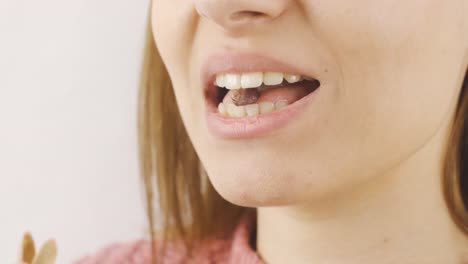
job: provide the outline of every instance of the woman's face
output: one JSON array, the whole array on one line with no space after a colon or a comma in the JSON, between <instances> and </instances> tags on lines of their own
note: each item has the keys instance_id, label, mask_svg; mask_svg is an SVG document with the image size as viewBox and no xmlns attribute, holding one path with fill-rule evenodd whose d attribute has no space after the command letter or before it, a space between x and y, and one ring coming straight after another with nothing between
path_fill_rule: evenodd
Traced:
<instances>
[{"instance_id":1,"label":"woman's face","mask_svg":"<svg viewBox=\"0 0 468 264\"><path fill-rule=\"evenodd\" d=\"M418 151L433 138L437 131L445 126L454 109L467 64L468 24L468 0L443 1L439 0L357 0L305 0L301 1L285 0L155 0L152 9L152 25L156 43L171 78L179 109L188 133L213 185L222 196L233 203L246 206L289 205L309 201L335 193L383 175ZM308 81L274 88L248 93L252 99L249 113L244 103L229 106L231 117L222 110L219 114L216 105L224 100L226 109L233 98L244 98L242 93L253 89L232 90L223 98L222 89L212 85L217 75L232 73L223 77L226 85L231 88L261 80L273 83L275 75L261 72L275 72L300 75L318 80L321 86L310 93L312 82ZM251 116L266 109L277 101L286 101L289 105L274 112Z\"/></svg>"}]
</instances>

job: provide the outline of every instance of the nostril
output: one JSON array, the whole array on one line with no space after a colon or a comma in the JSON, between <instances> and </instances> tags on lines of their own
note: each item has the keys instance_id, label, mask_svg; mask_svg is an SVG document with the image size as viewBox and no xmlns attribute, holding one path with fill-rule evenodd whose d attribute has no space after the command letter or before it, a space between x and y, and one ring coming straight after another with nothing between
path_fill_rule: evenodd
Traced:
<instances>
[{"instance_id":1,"label":"nostril","mask_svg":"<svg viewBox=\"0 0 468 264\"><path fill-rule=\"evenodd\" d=\"M267 16L266 14L261 12L255 11L239 11L230 15L230 19L234 21L247 20L253 19L266 18Z\"/></svg>"}]
</instances>

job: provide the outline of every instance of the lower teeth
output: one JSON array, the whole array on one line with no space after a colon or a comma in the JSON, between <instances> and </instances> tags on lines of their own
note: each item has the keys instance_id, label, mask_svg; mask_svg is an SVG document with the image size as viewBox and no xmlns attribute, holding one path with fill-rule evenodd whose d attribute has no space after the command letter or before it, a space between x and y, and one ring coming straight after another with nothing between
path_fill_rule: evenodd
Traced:
<instances>
[{"instance_id":1,"label":"lower teeth","mask_svg":"<svg viewBox=\"0 0 468 264\"><path fill-rule=\"evenodd\" d=\"M264 114L269 113L282 108L288 105L288 101L284 100L273 102L262 102L257 104L253 104L237 106L233 103L226 103L221 102L218 106L218 111L221 115L231 117L240 118L248 116L256 116L260 114Z\"/></svg>"}]
</instances>

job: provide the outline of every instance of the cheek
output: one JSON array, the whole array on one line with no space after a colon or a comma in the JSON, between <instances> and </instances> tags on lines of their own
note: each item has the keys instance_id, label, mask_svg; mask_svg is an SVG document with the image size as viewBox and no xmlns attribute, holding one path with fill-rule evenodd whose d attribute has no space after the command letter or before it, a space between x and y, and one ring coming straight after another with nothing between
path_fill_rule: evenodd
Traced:
<instances>
[{"instance_id":1,"label":"cheek","mask_svg":"<svg viewBox=\"0 0 468 264\"><path fill-rule=\"evenodd\" d=\"M193 6L192 1L180 0L161 0L157 1L153 1L151 12L151 24L156 44L165 63L170 72L174 62L185 65L187 61L187 56L191 54L191 45L194 36L197 23L197 16Z\"/></svg>"},{"instance_id":2,"label":"cheek","mask_svg":"<svg viewBox=\"0 0 468 264\"><path fill-rule=\"evenodd\" d=\"M190 62L194 52L192 45L195 32L195 27L198 18L193 7L192 1L178 0L161 0L153 2L151 13L151 22L154 39L159 53L166 69L170 77L176 100L178 106L185 125L191 133L194 122L197 118L196 112L201 108L199 102L192 99L199 97L201 93L199 87L196 87L196 81L190 73Z\"/></svg>"},{"instance_id":3,"label":"cheek","mask_svg":"<svg viewBox=\"0 0 468 264\"><path fill-rule=\"evenodd\" d=\"M378 135L386 137L393 143L400 139L410 141L414 147L414 138L418 133L420 140L426 139L435 132L449 112L456 96L458 79L461 66L460 54L464 54L459 38L460 30L454 27L457 4L451 5L433 0L425 1L419 0L407 1L384 0L355 2L339 1L322 1L317 7L316 13L320 14L314 29L318 34L318 38L326 43L338 64L340 76L340 84L335 97L336 106L335 110L340 113L337 126L348 131L352 128L359 134L377 139ZM333 12L333 16L326 11Z\"/></svg>"}]
</instances>

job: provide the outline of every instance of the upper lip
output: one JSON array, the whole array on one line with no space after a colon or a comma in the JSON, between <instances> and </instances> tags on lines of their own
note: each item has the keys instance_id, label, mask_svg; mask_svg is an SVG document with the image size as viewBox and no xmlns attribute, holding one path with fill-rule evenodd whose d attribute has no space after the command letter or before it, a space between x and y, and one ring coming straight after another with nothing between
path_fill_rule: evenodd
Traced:
<instances>
[{"instance_id":1,"label":"upper lip","mask_svg":"<svg viewBox=\"0 0 468 264\"><path fill-rule=\"evenodd\" d=\"M261 72L278 72L292 74L297 74L312 79L316 79L316 77L310 75L310 73L307 73L302 69L297 68L290 64L267 56L251 53L240 53L230 51L232 52L227 52L217 53L209 56L203 64L201 70L201 79L204 86L204 92L209 94L213 93L216 88L213 84L216 78L216 75L222 73L238 73Z\"/></svg>"}]
</instances>

